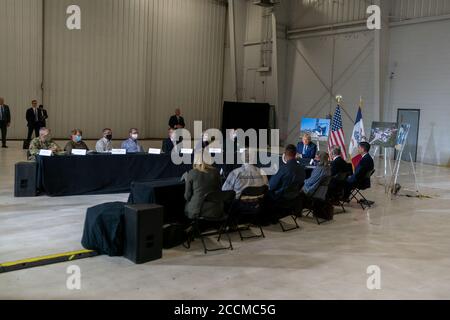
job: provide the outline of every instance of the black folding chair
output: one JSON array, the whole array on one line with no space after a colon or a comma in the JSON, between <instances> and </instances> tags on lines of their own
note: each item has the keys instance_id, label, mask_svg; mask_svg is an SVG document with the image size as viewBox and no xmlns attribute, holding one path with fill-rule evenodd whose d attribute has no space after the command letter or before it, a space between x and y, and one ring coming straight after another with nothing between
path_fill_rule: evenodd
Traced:
<instances>
[{"instance_id":1,"label":"black folding chair","mask_svg":"<svg viewBox=\"0 0 450 320\"><path fill-rule=\"evenodd\" d=\"M204 199L201 208L199 216L193 219L192 225L194 229L194 231L201 239L205 254L210 251L229 250L233 250L231 239L229 235L231 205L235 198L236 194L234 191L218 191L207 194ZM217 233L202 233L200 227L200 222L207 222L212 224L216 224L219 226L218 231L218 242L220 242L222 234L226 234L229 242L229 246L212 249L208 249L204 237L207 236L212 235ZM214 206L214 215L204 215L206 205L210 208ZM186 247L190 248L190 241Z\"/></svg>"},{"instance_id":2,"label":"black folding chair","mask_svg":"<svg viewBox=\"0 0 450 320\"><path fill-rule=\"evenodd\" d=\"M300 205L301 201L300 194L300 186L297 184L291 184L283 193L279 200L275 201L274 206L275 211L279 217L278 222L280 225L283 232L286 232L294 230L301 228L300 227L297 222L298 219L301 214L301 210ZM282 219L289 216L294 220L295 226L290 228L285 228Z\"/></svg>"},{"instance_id":3,"label":"black folding chair","mask_svg":"<svg viewBox=\"0 0 450 320\"><path fill-rule=\"evenodd\" d=\"M324 177L321 182L319 186L309 198L310 202L310 204L309 208L307 208L305 212L307 217L308 216L313 215L319 225L320 225L324 222L329 221L322 219L322 222L319 217L315 214L314 210L317 206L317 205L325 203L329 201L329 188L330 182L332 178L330 177Z\"/></svg>"},{"instance_id":4,"label":"black folding chair","mask_svg":"<svg viewBox=\"0 0 450 320\"><path fill-rule=\"evenodd\" d=\"M338 212L341 213L346 213L345 207L344 207L346 199L345 196L345 186L347 178L352 174L349 172L343 172L331 178L330 184L329 187L329 195L330 199L334 206L337 206L342 208L342 212Z\"/></svg>"},{"instance_id":5,"label":"black folding chair","mask_svg":"<svg viewBox=\"0 0 450 320\"><path fill-rule=\"evenodd\" d=\"M367 173L366 176L353 187L349 201L350 200L351 201L356 198L358 205L359 203L364 211L367 208L371 208L374 203L375 202L367 200L361 192L362 191L366 190L371 188L371 178L375 172L374 168L373 170Z\"/></svg>"},{"instance_id":6,"label":"black folding chair","mask_svg":"<svg viewBox=\"0 0 450 320\"><path fill-rule=\"evenodd\" d=\"M265 237L261 224L262 215L264 212L264 200L268 190L268 186L263 186L259 187L249 187L244 189L240 196L239 200L235 202L233 211L235 212L234 219L236 226L238 232L242 241L246 239ZM258 227L260 230L260 234L251 236L243 236L242 231L249 231L252 225ZM248 225L243 229L239 227L242 220Z\"/></svg>"}]
</instances>

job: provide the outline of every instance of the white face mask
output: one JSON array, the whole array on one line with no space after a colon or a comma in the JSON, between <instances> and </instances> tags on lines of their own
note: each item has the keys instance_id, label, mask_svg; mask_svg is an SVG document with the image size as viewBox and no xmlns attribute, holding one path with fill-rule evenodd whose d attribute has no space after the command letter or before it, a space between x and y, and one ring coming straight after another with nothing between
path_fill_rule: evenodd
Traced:
<instances>
[{"instance_id":1,"label":"white face mask","mask_svg":"<svg viewBox=\"0 0 450 320\"><path fill-rule=\"evenodd\" d=\"M133 140L137 140L139 136L138 134L132 134L131 136Z\"/></svg>"}]
</instances>

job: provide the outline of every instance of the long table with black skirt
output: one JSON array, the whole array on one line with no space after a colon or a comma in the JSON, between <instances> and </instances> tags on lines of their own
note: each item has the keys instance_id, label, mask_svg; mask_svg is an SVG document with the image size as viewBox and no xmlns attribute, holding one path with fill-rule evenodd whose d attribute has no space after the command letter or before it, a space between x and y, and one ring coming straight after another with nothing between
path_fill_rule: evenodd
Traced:
<instances>
[{"instance_id":1,"label":"long table with black skirt","mask_svg":"<svg viewBox=\"0 0 450 320\"><path fill-rule=\"evenodd\" d=\"M38 169L38 187L41 192L51 196L65 196L122 193L129 192L132 182L147 181L158 179L179 178L185 173L192 169L192 165L185 164L177 165L172 163L170 154L153 155L145 154L112 155L108 154L94 154L85 156L69 156L37 157Z\"/></svg>"}]
</instances>

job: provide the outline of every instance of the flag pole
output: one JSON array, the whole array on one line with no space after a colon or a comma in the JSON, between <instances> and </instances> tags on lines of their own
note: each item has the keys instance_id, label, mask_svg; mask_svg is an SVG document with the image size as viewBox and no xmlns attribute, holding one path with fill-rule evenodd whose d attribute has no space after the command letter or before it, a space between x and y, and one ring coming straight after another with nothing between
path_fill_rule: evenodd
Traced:
<instances>
[{"instance_id":1,"label":"flag pole","mask_svg":"<svg viewBox=\"0 0 450 320\"><path fill-rule=\"evenodd\" d=\"M347 111L342 105L343 98L342 95L337 95L336 98L337 103L339 107L343 110L344 114L350 119L352 123L355 123L355 119L352 118Z\"/></svg>"}]
</instances>

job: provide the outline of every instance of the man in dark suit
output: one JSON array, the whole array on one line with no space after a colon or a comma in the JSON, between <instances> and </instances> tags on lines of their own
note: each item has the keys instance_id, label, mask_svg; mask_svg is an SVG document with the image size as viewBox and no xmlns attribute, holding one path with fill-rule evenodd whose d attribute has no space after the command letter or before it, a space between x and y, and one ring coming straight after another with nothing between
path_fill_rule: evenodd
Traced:
<instances>
[{"instance_id":1,"label":"man in dark suit","mask_svg":"<svg viewBox=\"0 0 450 320\"><path fill-rule=\"evenodd\" d=\"M40 127L47 127L46 121L48 118L48 113L46 109L45 110L43 105L39 105L39 110L41 110L42 118L41 124Z\"/></svg>"},{"instance_id":2,"label":"man in dark suit","mask_svg":"<svg viewBox=\"0 0 450 320\"><path fill-rule=\"evenodd\" d=\"M0 97L0 128L2 139L2 148L7 148L6 143L7 133L7 129L10 125L11 121L11 115L10 111L9 106L5 105L4 102L4 98Z\"/></svg>"},{"instance_id":3,"label":"man in dark suit","mask_svg":"<svg viewBox=\"0 0 450 320\"><path fill-rule=\"evenodd\" d=\"M331 151L332 162L331 163L331 175L332 177L345 173L351 174L352 173L352 169L350 164L345 161L342 157L342 155L341 148L338 146L334 146Z\"/></svg>"},{"instance_id":4,"label":"man in dark suit","mask_svg":"<svg viewBox=\"0 0 450 320\"><path fill-rule=\"evenodd\" d=\"M293 184L297 184L299 186L299 190L303 186L305 178L305 170L301 165L297 163L296 158L296 147L293 145L288 145L285 150L284 156L285 164L281 164L279 169L277 173L270 179L269 186L269 197L273 200L278 200L282 196L283 192Z\"/></svg>"},{"instance_id":5,"label":"man in dark suit","mask_svg":"<svg viewBox=\"0 0 450 320\"><path fill-rule=\"evenodd\" d=\"M180 109L176 109L175 111L175 115L170 118L169 123L169 127L173 129L181 129L185 128L185 122L183 117L181 117L181 111Z\"/></svg>"},{"instance_id":6,"label":"man in dark suit","mask_svg":"<svg viewBox=\"0 0 450 320\"><path fill-rule=\"evenodd\" d=\"M297 152L300 156L301 158L306 159L313 159L316 157L317 151L317 145L312 142L312 140L311 135L307 134L305 134L302 139L302 143L301 141L297 146Z\"/></svg>"},{"instance_id":7,"label":"man in dark suit","mask_svg":"<svg viewBox=\"0 0 450 320\"><path fill-rule=\"evenodd\" d=\"M33 133L34 132L36 137L38 137L40 128L41 128L43 116L42 110L40 110L37 106L37 101L33 99L32 103L32 107L27 110L26 115L27 124L28 130L27 140L30 141Z\"/></svg>"},{"instance_id":8,"label":"man in dark suit","mask_svg":"<svg viewBox=\"0 0 450 320\"><path fill-rule=\"evenodd\" d=\"M359 186L365 188L370 188L371 185L370 178L367 178L367 174L371 172L374 168L374 162L372 158L369 153L370 149L370 144L366 142L361 142L359 145L358 150L362 157L361 161L356 168L354 174L349 177L346 182L346 189L345 195L347 199L350 195L351 191L355 186Z\"/></svg>"},{"instance_id":9,"label":"man in dark suit","mask_svg":"<svg viewBox=\"0 0 450 320\"><path fill-rule=\"evenodd\" d=\"M177 139L176 134L174 129L170 128L168 131L168 136L167 138L163 140L162 150L163 152L168 154L172 152L173 150L177 145L180 141L177 141Z\"/></svg>"}]
</instances>

